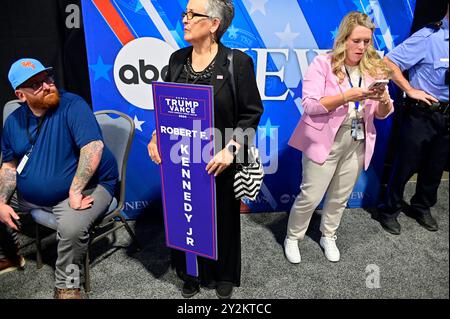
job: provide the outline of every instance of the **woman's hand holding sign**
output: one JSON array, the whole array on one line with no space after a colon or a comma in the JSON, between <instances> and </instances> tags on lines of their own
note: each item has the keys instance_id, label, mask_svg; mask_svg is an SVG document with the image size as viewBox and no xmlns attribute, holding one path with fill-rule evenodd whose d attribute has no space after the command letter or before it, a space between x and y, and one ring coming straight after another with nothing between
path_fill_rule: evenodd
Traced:
<instances>
[{"instance_id":1,"label":"woman's hand holding sign","mask_svg":"<svg viewBox=\"0 0 450 319\"><path fill-rule=\"evenodd\" d=\"M150 156L152 161L157 164L161 164L161 158L159 154L157 143L156 131L153 131L151 140L147 146L148 151L149 155Z\"/></svg>"}]
</instances>

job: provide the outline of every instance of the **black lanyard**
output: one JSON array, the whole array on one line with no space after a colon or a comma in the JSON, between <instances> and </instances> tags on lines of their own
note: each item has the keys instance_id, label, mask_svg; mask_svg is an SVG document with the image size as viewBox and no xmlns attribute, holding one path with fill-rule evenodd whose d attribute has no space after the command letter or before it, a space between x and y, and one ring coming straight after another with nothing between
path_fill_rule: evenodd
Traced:
<instances>
[{"instance_id":1,"label":"black lanyard","mask_svg":"<svg viewBox=\"0 0 450 319\"><path fill-rule=\"evenodd\" d=\"M29 152L30 153L33 148L35 143L36 143L38 137L42 126L44 122L46 115L46 114L40 117L37 127L35 135L33 139L30 132L30 114L27 114L27 132L29 143L30 141L31 148Z\"/></svg>"},{"instance_id":2,"label":"black lanyard","mask_svg":"<svg viewBox=\"0 0 450 319\"><path fill-rule=\"evenodd\" d=\"M346 73L348 77L348 78L351 88L353 88L354 87L349 73L346 67L345 68ZM355 110L358 111L359 109L359 101L356 101L354 102L355 106ZM361 87L362 81L362 77L360 74L358 87Z\"/></svg>"}]
</instances>

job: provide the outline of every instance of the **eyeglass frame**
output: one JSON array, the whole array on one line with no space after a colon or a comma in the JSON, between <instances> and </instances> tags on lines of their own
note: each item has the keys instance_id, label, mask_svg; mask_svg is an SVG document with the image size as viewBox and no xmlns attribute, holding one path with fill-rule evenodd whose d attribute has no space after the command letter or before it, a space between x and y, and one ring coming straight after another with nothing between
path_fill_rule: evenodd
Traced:
<instances>
[{"instance_id":1,"label":"eyeglass frame","mask_svg":"<svg viewBox=\"0 0 450 319\"><path fill-rule=\"evenodd\" d=\"M189 11L185 11L181 13L181 14L183 20L185 16L189 21L196 17L203 17L211 19L214 18L208 15L194 12L191 10ZM189 15L191 15L191 18L189 18Z\"/></svg>"},{"instance_id":2,"label":"eyeglass frame","mask_svg":"<svg viewBox=\"0 0 450 319\"><path fill-rule=\"evenodd\" d=\"M44 82L48 85L50 86L55 85L55 81L54 74L48 73L47 73L43 79L34 81L30 84L29 85L25 85L23 84L18 87L20 89L24 89L28 88L32 90L34 95L38 94L43 88L43 84ZM34 88L32 87L36 87L36 89ZM38 86L38 87L35 86L39 85Z\"/></svg>"}]
</instances>

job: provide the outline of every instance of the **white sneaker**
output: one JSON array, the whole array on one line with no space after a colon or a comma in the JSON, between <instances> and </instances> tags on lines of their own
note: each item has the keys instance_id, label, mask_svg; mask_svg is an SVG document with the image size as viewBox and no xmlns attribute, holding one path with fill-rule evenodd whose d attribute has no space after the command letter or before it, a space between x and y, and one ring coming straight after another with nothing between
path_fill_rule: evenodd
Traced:
<instances>
[{"instance_id":1,"label":"white sneaker","mask_svg":"<svg viewBox=\"0 0 450 319\"><path fill-rule=\"evenodd\" d=\"M328 260L332 262L336 262L339 261L340 257L340 253L336 245L336 241L337 237L333 236L334 237L321 237L320 241L320 245L324 250L325 255Z\"/></svg>"},{"instance_id":2,"label":"white sneaker","mask_svg":"<svg viewBox=\"0 0 450 319\"><path fill-rule=\"evenodd\" d=\"M301 258L299 249L298 244L298 240L292 240L286 237L284 243L284 249L285 255L289 262L294 263L292 264L297 264L301 262Z\"/></svg>"}]
</instances>

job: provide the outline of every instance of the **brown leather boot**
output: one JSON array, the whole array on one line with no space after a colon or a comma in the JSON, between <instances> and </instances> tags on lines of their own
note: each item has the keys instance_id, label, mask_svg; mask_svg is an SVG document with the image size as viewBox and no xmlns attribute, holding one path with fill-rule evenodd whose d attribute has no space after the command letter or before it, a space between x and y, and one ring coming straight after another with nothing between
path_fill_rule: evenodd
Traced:
<instances>
[{"instance_id":1,"label":"brown leather boot","mask_svg":"<svg viewBox=\"0 0 450 319\"><path fill-rule=\"evenodd\" d=\"M15 257L10 258L0 259L0 275L9 272L19 269L23 270L24 267L26 263L25 259L21 256L20 255L16 255Z\"/></svg>"},{"instance_id":2,"label":"brown leather boot","mask_svg":"<svg viewBox=\"0 0 450 319\"><path fill-rule=\"evenodd\" d=\"M63 289L57 288L55 287L54 295L54 299L82 299L81 296L80 289L78 288L72 288L68 289L64 288Z\"/></svg>"}]
</instances>

